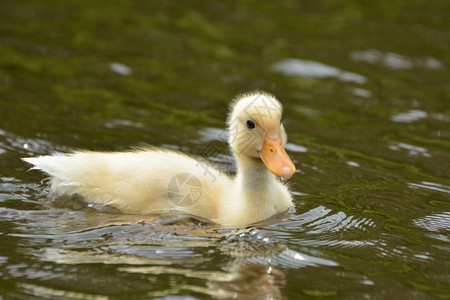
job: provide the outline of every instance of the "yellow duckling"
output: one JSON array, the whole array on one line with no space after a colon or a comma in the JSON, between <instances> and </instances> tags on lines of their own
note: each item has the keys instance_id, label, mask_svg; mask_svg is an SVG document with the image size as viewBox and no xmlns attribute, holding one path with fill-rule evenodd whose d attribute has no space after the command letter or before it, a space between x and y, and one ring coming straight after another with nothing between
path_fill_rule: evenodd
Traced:
<instances>
[{"instance_id":1,"label":"yellow duckling","mask_svg":"<svg viewBox=\"0 0 450 300\"><path fill-rule=\"evenodd\" d=\"M237 175L232 177L220 171L202 159L197 159L176 151L153 147L137 149L125 152L101 152L79 151L22 159L27 162L34 165L33 169L38 169L50 174L50 189L58 196L81 196L86 202L107 205L129 214L147 214L166 211L178 211L204 218L228 227L243 226L269 218L273 215L284 211L293 205L291 195L287 187L276 179L276 175L288 179L295 173L295 166L283 148L287 138L284 128L281 122L282 106L271 94L256 92L239 96L231 105L231 110L227 121L229 132L229 144L237 163Z\"/></svg>"}]
</instances>

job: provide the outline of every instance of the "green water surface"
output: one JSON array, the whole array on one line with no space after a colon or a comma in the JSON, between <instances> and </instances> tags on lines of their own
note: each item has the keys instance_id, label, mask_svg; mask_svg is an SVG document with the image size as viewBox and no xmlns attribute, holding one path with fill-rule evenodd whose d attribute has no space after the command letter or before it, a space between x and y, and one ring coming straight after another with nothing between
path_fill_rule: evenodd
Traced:
<instances>
[{"instance_id":1,"label":"green water surface","mask_svg":"<svg viewBox=\"0 0 450 300\"><path fill-rule=\"evenodd\" d=\"M446 0L342 1L192 1L84 1L30 1L0 1L0 277L0 298L5 299L354 299L450 299L450 2ZM283 121L289 137L287 149L299 172L289 182L294 194L296 209L255 226L230 230L173 216L161 215L159 223L142 222L143 217L111 213L100 208L53 203L42 174L32 170L19 158L75 149L117 151L146 143L205 156L223 170L234 172L236 168L223 139L228 104L237 94L260 89L274 94L284 105ZM213 142L215 152L204 151Z\"/></svg>"}]
</instances>

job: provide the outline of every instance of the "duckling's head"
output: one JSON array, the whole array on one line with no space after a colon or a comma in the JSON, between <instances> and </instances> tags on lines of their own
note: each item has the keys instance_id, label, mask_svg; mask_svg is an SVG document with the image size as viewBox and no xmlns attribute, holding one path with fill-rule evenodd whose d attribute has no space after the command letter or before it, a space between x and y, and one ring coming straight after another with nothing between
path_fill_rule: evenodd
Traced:
<instances>
[{"instance_id":1,"label":"duckling's head","mask_svg":"<svg viewBox=\"0 0 450 300\"><path fill-rule=\"evenodd\" d=\"M295 166L287 154L284 148L287 138L282 122L282 104L273 96L264 92L253 92L255 93L246 94L239 96L232 104L230 113L227 121L229 130L229 144L236 157L246 157L252 159L261 159L273 174L288 179L295 173Z\"/></svg>"}]
</instances>

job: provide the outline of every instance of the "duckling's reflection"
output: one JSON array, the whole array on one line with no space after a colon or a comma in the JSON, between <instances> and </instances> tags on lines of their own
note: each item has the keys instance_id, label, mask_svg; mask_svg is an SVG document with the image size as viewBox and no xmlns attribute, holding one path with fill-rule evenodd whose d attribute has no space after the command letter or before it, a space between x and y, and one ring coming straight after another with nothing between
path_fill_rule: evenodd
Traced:
<instances>
[{"instance_id":1,"label":"duckling's reflection","mask_svg":"<svg viewBox=\"0 0 450 300\"><path fill-rule=\"evenodd\" d=\"M234 275L232 280L224 281L209 281L209 286L211 290L216 290L217 292L215 296L227 298L234 297L241 298L245 295L272 298L281 298L281 289L285 284L285 273L281 270L271 266L256 264L235 264L230 268L229 272Z\"/></svg>"},{"instance_id":2,"label":"duckling's reflection","mask_svg":"<svg viewBox=\"0 0 450 300\"><path fill-rule=\"evenodd\" d=\"M332 262L306 255L290 249L283 243L276 240L275 233L265 230L250 228L238 230L218 228L215 224L194 217L167 215L148 216L144 221L141 216L105 214L85 211L85 225L92 225L81 230L74 225L81 220L65 219L66 225L59 228L71 229L71 223L79 230L45 236L52 237L52 243L33 254L39 256L41 260L55 262L59 264L99 264L118 265L116 271L120 274L139 274L140 278L145 277L151 282L158 276L167 275L175 277L169 289L148 292L148 296L157 296L172 295L178 292L187 290L218 298L280 298L285 282L284 270L314 265L336 265ZM179 275L185 276L184 284L180 284ZM134 276L124 276L131 281ZM224 263L224 256L230 260Z\"/></svg>"}]
</instances>

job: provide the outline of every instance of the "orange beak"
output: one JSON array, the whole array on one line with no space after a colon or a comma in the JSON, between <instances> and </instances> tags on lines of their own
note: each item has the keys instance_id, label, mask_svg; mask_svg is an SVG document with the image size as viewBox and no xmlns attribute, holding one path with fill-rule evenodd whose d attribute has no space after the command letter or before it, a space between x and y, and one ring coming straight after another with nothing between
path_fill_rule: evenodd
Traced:
<instances>
[{"instance_id":1,"label":"orange beak","mask_svg":"<svg viewBox=\"0 0 450 300\"><path fill-rule=\"evenodd\" d=\"M259 153L261 158L267 167L274 175L284 177L282 178L288 179L292 177L296 169L294 164L289 157L284 148L282 142L281 135L279 135L277 139L270 139L266 133L265 140L262 149Z\"/></svg>"}]
</instances>

